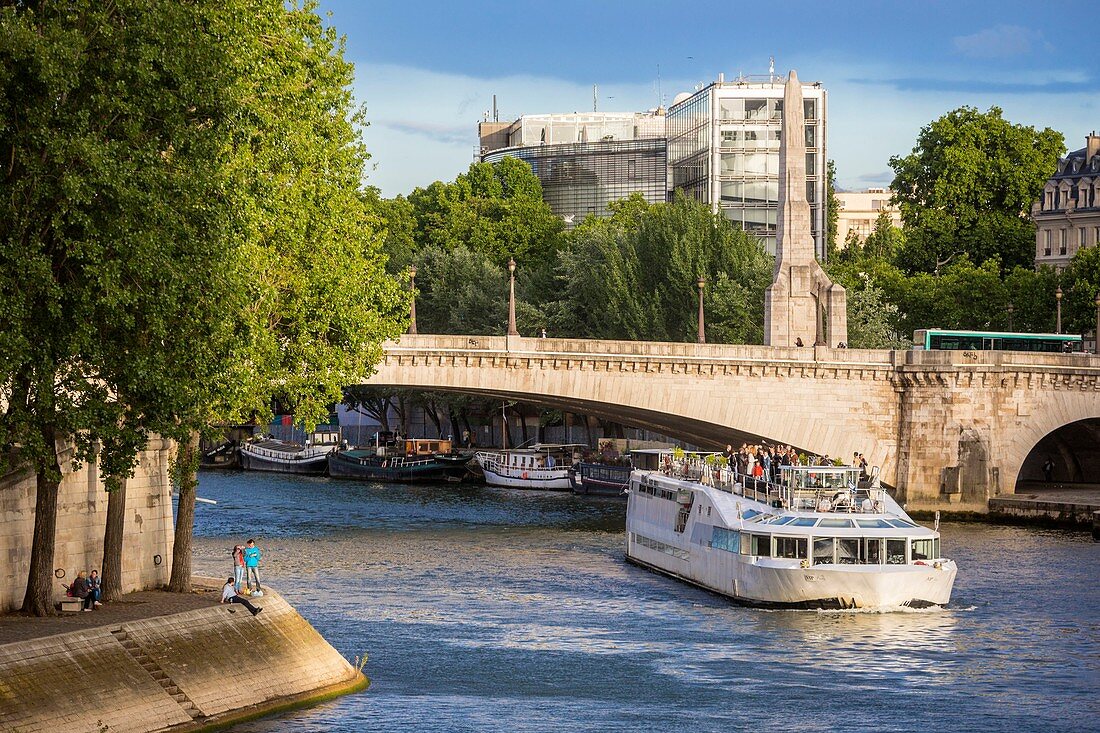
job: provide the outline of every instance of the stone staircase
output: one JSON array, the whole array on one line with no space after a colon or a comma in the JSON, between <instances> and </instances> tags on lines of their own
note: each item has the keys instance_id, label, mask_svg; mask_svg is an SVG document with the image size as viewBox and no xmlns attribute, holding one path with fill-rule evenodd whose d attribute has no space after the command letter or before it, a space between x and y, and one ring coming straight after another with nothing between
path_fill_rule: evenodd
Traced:
<instances>
[{"instance_id":1,"label":"stone staircase","mask_svg":"<svg viewBox=\"0 0 1100 733\"><path fill-rule=\"evenodd\" d=\"M180 706L187 715L193 720L198 720L205 717L190 698L179 688L169 676L152 658L148 656L134 640L130 638L126 630L120 629L112 629L110 633L115 637L123 648Z\"/></svg>"}]
</instances>

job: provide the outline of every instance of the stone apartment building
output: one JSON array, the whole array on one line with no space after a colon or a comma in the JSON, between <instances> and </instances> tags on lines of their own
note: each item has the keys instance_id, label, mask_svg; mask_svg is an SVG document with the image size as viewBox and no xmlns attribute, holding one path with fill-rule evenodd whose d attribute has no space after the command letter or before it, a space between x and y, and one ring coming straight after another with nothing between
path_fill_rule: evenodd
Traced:
<instances>
[{"instance_id":1,"label":"stone apartment building","mask_svg":"<svg viewBox=\"0 0 1100 733\"><path fill-rule=\"evenodd\" d=\"M1100 136L1094 132L1086 136L1085 148L1071 152L1059 160L1055 174L1048 180L1041 197L1032 207L1032 217L1036 224L1036 266L1048 265L1060 270L1066 267L1079 249L1100 245Z\"/></svg>"}]
</instances>

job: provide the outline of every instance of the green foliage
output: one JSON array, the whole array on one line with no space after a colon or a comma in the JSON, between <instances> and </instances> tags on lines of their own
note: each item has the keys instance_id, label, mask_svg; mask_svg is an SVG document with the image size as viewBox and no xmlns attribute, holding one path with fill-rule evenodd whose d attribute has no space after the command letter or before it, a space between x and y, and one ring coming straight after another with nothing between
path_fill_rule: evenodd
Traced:
<instances>
[{"instance_id":1,"label":"green foliage","mask_svg":"<svg viewBox=\"0 0 1100 733\"><path fill-rule=\"evenodd\" d=\"M680 199L672 203L648 205L637 196L616 206L612 217L602 220L588 219L572 232L559 257L557 299L545 307L554 333L590 338L686 341L696 338L697 280L700 275L706 279L705 302L710 340L721 342L759 342L762 338L762 295L771 278L771 262L759 242L697 202Z\"/></svg>"},{"instance_id":2,"label":"green foliage","mask_svg":"<svg viewBox=\"0 0 1100 733\"><path fill-rule=\"evenodd\" d=\"M836 195L836 169L834 160L827 160L827 199L826 203L827 213L827 229L826 233L827 261L831 261L836 253L838 245L837 241L840 203Z\"/></svg>"},{"instance_id":3,"label":"green foliage","mask_svg":"<svg viewBox=\"0 0 1100 733\"><path fill-rule=\"evenodd\" d=\"M1035 226L1024 216L1055 168L1057 159L1064 149L1063 135L1048 128L1041 131L1004 120L997 106L984 113L970 107L960 107L922 128L911 155L891 157L890 163L896 175L892 185L905 222L907 240L898 257L898 264L910 272L936 272L957 257L967 256L975 263L998 258L1005 270L1032 263Z\"/></svg>"},{"instance_id":4,"label":"green foliage","mask_svg":"<svg viewBox=\"0 0 1100 733\"><path fill-rule=\"evenodd\" d=\"M432 248L447 251L463 246L476 253L487 255L492 262L502 265L511 257L525 264L549 261L557 249L564 224L542 199L541 185L527 163L511 156L496 163L475 163L452 183L435 182L426 188L416 188L408 198L416 223L413 243L417 251Z\"/></svg>"},{"instance_id":5,"label":"green foliage","mask_svg":"<svg viewBox=\"0 0 1100 733\"><path fill-rule=\"evenodd\" d=\"M1064 291L1063 308L1063 330L1068 333L1085 333L1097 328L1097 310L1096 299L1100 294L1100 247L1091 247L1078 250L1067 269L1062 274L1062 286Z\"/></svg>"},{"instance_id":6,"label":"green foliage","mask_svg":"<svg viewBox=\"0 0 1100 733\"><path fill-rule=\"evenodd\" d=\"M860 272L862 287L847 289L849 347L854 348L881 349L903 349L908 347L910 340L905 335L898 332L898 306L886 300L884 291L876 286L871 276Z\"/></svg>"}]
</instances>

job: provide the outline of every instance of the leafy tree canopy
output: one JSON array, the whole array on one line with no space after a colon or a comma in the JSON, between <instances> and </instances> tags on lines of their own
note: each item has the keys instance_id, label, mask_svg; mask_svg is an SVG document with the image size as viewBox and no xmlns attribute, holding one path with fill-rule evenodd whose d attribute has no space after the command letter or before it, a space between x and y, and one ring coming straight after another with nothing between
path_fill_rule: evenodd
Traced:
<instances>
[{"instance_id":1,"label":"leafy tree canopy","mask_svg":"<svg viewBox=\"0 0 1100 733\"><path fill-rule=\"evenodd\" d=\"M1005 270L1032 264L1035 226L1024 216L1039 195L1064 149L1064 136L1048 127L1040 131L1030 126L1016 125L1004 119L1000 108L993 107L987 112L963 106L930 123L921 130L911 154L891 157L890 164L896 174L892 186L906 226L907 243L899 254L898 263L909 272L935 272L955 258L966 255L975 263L997 258Z\"/></svg>"},{"instance_id":2,"label":"leafy tree canopy","mask_svg":"<svg viewBox=\"0 0 1100 733\"><path fill-rule=\"evenodd\" d=\"M497 264L505 264L511 256L520 262L532 263L550 260L559 245L564 223L554 215L542 197L541 185L527 163L511 156L496 163L475 163L452 183L435 182L426 188L416 188L408 198L417 225L412 242L418 249L429 247L448 250L461 246L486 255Z\"/></svg>"}]
</instances>

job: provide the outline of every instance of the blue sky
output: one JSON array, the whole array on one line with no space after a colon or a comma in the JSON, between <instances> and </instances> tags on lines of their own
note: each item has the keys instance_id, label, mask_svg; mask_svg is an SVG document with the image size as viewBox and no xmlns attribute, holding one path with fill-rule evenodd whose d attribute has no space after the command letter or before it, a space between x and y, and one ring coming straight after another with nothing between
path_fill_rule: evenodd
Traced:
<instances>
[{"instance_id":1,"label":"blue sky","mask_svg":"<svg viewBox=\"0 0 1100 733\"><path fill-rule=\"evenodd\" d=\"M1011 121L1062 131L1071 150L1082 147L1085 133L1100 128L1100 12L1089 2L786 2L617 2L554 0L531 3L321 0L321 7L347 40L347 57L356 64L356 94L371 124L363 134L372 157L369 181L389 197L438 180L451 180L471 163L477 142L476 125L496 93L502 121L526 114L591 110L593 84L598 84L599 110L630 111L649 109L681 92L718 77L767 73L769 57L774 56L777 73L795 68L803 80L821 80L829 93L828 154L836 163L841 188L859 188L890 183L889 156L910 151L920 127L957 106L1002 107Z\"/></svg>"}]
</instances>

